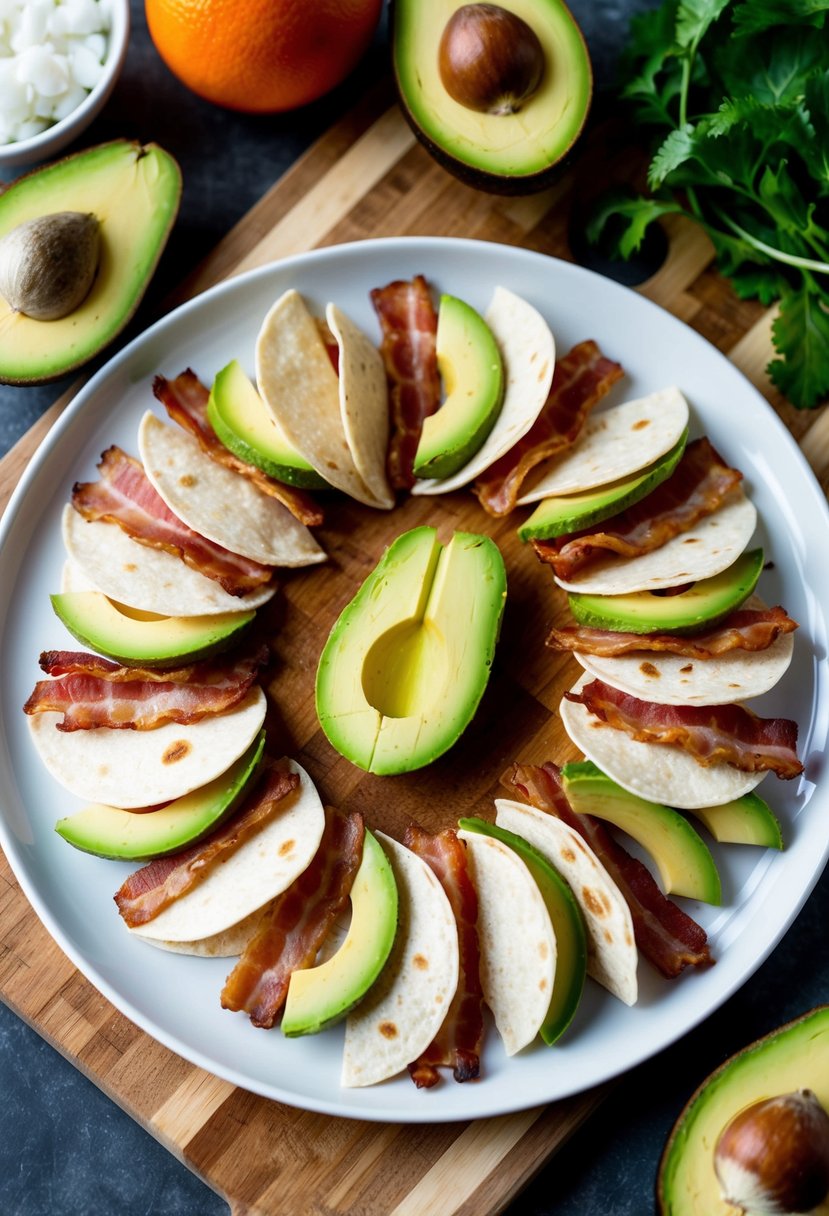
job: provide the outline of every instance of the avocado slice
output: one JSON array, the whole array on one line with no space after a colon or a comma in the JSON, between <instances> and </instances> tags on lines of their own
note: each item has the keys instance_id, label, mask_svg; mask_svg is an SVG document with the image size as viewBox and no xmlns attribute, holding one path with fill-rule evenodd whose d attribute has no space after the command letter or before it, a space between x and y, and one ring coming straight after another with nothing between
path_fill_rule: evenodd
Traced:
<instances>
[{"instance_id":1,"label":"avocado slice","mask_svg":"<svg viewBox=\"0 0 829 1216\"><path fill-rule=\"evenodd\" d=\"M684 451L688 435L687 427L675 446L645 469L633 475L594 489L565 496L552 496L542 500L532 514L518 530L519 538L523 541L548 539L582 530L613 516L642 499L651 492L674 471Z\"/></svg>"},{"instance_id":2,"label":"avocado slice","mask_svg":"<svg viewBox=\"0 0 829 1216\"><path fill-rule=\"evenodd\" d=\"M675 595L661 595L648 591L617 595L568 593L569 606L575 621L584 626L621 632L640 633L661 632L692 633L714 625L740 606L753 592L763 568L764 556L762 549L754 549L743 554L722 573L696 582L687 590Z\"/></svg>"},{"instance_id":3,"label":"avocado slice","mask_svg":"<svg viewBox=\"0 0 829 1216\"><path fill-rule=\"evenodd\" d=\"M403 534L393 542L333 627L321 655L316 680L316 707L322 729L336 750L365 771L386 775L412 771L432 762L456 742L473 717L488 681L506 597L506 575L502 557L495 543L485 536L457 532L445 547L438 542L436 528L420 527Z\"/></svg>"},{"instance_id":4,"label":"avocado slice","mask_svg":"<svg viewBox=\"0 0 829 1216\"><path fill-rule=\"evenodd\" d=\"M125 664L160 668L171 667L219 653L237 643L255 617L253 610L187 617L168 617L142 612L120 605L97 591L53 593L50 598L54 611L69 631L81 642L95 652Z\"/></svg>"},{"instance_id":5,"label":"avocado slice","mask_svg":"<svg viewBox=\"0 0 829 1216\"><path fill-rule=\"evenodd\" d=\"M465 302L455 297L443 295L440 302L436 343L438 366L447 396L438 411L425 419L413 465L415 477L445 479L460 470L480 448L492 429L502 406L504 393L504 374L502 358L493 334L482 317Z\"/></svg>"},{"instance_id":6,"label":"avocado slice","mask_svg":"<svg viewBox=\"0 0 829 1216\"><path fill-rule=\"evenodd\" d=\"M398 910L398 891L391 866L382 848L372 833L365 831L362 859L351 890L351 922L344 942L332 957L319 966L292 972L281 1026L284 1034L289 1037L316 1033L345 1016L366 994L381 972L391 951L397 930Z\"/></svg>"},{"instance_id":7,"label":"avocado slice","mask_svg":"<svg viewBox=\"0 0 829 1216\"><path fill-rule=\"evenodd\" d=\"M118 140L85 150L47 165L17 180L0 197L0 236L37 217L64 211L92 213L100 224L100 260L92 287L78 307L60 319L40 322L12 309L0 298L0 380L17 385L49 382L88 361L121 331L135 311L150 280L177 214L181 191L181 173L175 160L157 145Z\"/></svg>"},{"instance_id":8,"label":"avocado slice","mask_svg":"<svg viewBox=\"0 0 829 1216\"><path fill-rule=\"evenodd\" d=\"M102 857L125 860L147 860L175 853L207 836L239 806L257 775L265 744L265 732L261 731L249 748L226 772L204 786L158 809L144 812L122 810L101 804L93 804L57 822L55 829L66 841L82 851Z\"/></svg>"},{"instance_id":9,"label":"avocado slice","mask_svg":"<svg viewBox=\"0 0 829 1216\"><path fill-rule=\"evenodd\" d=\"M724 1201L714 1169L714 1146L725 1128L738 1113L759 1101L805 1088L812 1090L823 1107L829 1111L829 1005L824 1005L777 1029L733 1055L702 1083L681 1113L671 1133L661 1159L657 1183L657 1196L661 1216L731 1216L736 1210Z\"/></svg>"},{"instance_id":10,"label":"avocado slice","mask_svg":"<svg viewBox=\"0 0 829 1216\"><path fill-rule=\"evenodd\" d=\"M559 1039L572 1021L581 998L586 977L587 957L587 936L581 911L569 886L542 854L520 836L479 818L462 818L458 825L463 830L493 837L514 850L526 864L541 893L553 925L556 942L556 966L550 1005L539 1033L545 1044L551 1045Z\"/></svg>"},{"instance_id":11,"label":"avocado slice","mask_svg":"<svg viewBox=\"0 0 829 1216\"><path fill-rule=\"evenodd\" d=\"M241 459L259 468L276 480L302 488L315 489L325 488L328 484L292 445L273 416L266 408L256 389L237 360L233 360L216 375L209 396L207 409L209 421L222 444Z\"/></svg>"},{"instance_id":12,"label":"avocado slice","mask_svg":"<svg viewBox=\"0 0 829 1216\"><path fill-rule=\"evenodd\" d=\"M586 121L592 95L592 73L589 55L581 31L562 0L508 0L499 6L522 18L538 38L544 58L540 84L515 113L483 113L453 99L441 79L439 56L440 43L450 17L463 6L456 0L395 0L392 11L392 49L394 73L402 111L418 138L440 164L461 179L478 188L502 194L524 194L547 187L555 179L561 161L572 148Z\"/></svg>"},{"instance_id":13,"label":"avocado slice","mask_svg":"<svg viewBox=\"0 0 829 1216\"><path fill-rule=\"evenodd\" d=\"M666 894L676 894L716 905L721 903L721 883L713 857L702 839L686 819L671 808L647 801L625 790L610 779L591 760L566 764L561 771L567 797L574 811L609 821L636 840L655 860Z\"/></svg>"},{"instance_id":14,"label":"avocado slice","mask_svg":"<svg viewBox=\"0 0 829 1216\"><path fill-rule=\"evenodd\" d=\"M704 824L716 841L723 843L734 843L760 846L782 850L784 845L780 823L765 801L755 793L750 792L735 800L706 808L694 809L691 813Z\"/></svg>"}]
</instances>

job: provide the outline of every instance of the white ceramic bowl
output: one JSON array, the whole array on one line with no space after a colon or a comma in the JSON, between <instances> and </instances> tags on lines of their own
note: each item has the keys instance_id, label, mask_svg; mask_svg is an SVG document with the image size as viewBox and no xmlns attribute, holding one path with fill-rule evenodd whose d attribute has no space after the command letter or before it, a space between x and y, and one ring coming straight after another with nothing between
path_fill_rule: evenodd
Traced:
<instances>
[{"instance_id":1,"label":"white ceramic bowl","mask_svg":"<svg viewBox=\"0 0 829 1216\"><path fill-rule=\"evenodd\" d=\"M110 0L111 28L108 37L108 48L102 77L80 105L67 116L32 138L0 146L0 171L50 159L82 133L99 113L108 99L121 71L126 54L130 29L129 0Z\"/></svg>"}]
</instances>

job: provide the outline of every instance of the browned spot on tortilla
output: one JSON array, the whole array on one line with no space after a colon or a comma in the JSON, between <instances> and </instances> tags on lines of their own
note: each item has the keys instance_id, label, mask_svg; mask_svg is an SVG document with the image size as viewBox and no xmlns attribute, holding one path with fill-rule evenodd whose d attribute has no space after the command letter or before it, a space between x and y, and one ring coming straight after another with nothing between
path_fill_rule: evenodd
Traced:
<instances>
[{"instance_id":1,"label":"browned spot on tortilla","mask_svg":"<svg viewBox=\"0 0 829 1216\"><path fill-rule=\"evenodd\" d=\"M137 571L137 566L133 563L125 563L123 567L124 571L131 573Z\"/></svg>"},{"instance_id":2,"label":"browned spot on tortilla","mask_svg":"<svg viewBox=\"0 0 829 1216\"><path fill-rule=\"evenodd\" d=\"M683 540L682 544L691 544L700 542L700 537L688 537Z\"/></svg>"},{"instance_id":3,"label":"browned spot on tortilla","mask_svg":"<svg viewBox=\"0 0 829 1216\"><path fill-rule=\"evenodd\" d=\"M170 744L163 754L162 761L165 764L173 764L187 756L192 749L191 743L186 740L178 740Z\"/></svg>"},{"instance_id":4,"label":"browned spot on tortilla","mask_svg":"<svg viewBox=\"0 0 829 1216\"><path fill-rule=\"evenodd\" d=\"M429 966L428 960L419 952L413 956L413 963L415 967L421 970L426 970Z\"/></svg>"},{"instance_id":5,"label":"browned spot on tortilla","mask_svg":"<svg viewBox=\"0 0 829 1216\"><path fill-rule=\"evenodd\" d=\"M99 775L103 777L107 776L110 770L108 765L104 764L103 765L99 765L97 770Z\"/></svg>"},{"instance_id":6,"label":"browned spot on tortilla","mask_svg":"<svg viewBox=\"0 0 829 1216\"><path fill-rule=\"evenodd\" d=\"M587 887L582 887L582 896L585 904L590 911L597 917L605 917L611 912L611 906L609 900L603 892L599 891L594 891Z\"/></svg>"},{"instance_id":7,"label":"browned spot on tortilla","mask_svg":"<svg viewBox=\"0 0 829 1216\"><path fill-rule=\"evenodd\" d=\"M196 484L196 478L190 474L183 474L179 479L179 484L185 488L190 488Z\"/></svg>"},{"instance_id":8,"label":"browned spot on tortilla","mask_svg":"<svg viewBox=\"0 0 829 1216\"><path fill-rule=\"evenodd\" d=\"M292 839L284 841L280 846L279 853L281 856L285 856L293 850L296 842Z\"/></svg>"},{"instance_id":9,"label":"browned spot on tortilla","mask_svg":"<svg viewBox=\"0 0 829 1216\"><path fill-rule=\"evenodd\" d=\"M625 942L628 947L632 947L634 943L631 935L629 930L625 929Z\"/></svg>"},{"instance_id":10,"label":"browned spot on tortilla","mask_svg":"<svg viewBox=\"0 0 829 1216\"><path fill-rule=\"evenodd\" d=\"M640 664L640 670L644 675L659 679L661 673L659 671L650 661L645 661Z\"/></svg>"},{"instance_id":11,"label":"browned spot on tortilla","mask_svg":"<svg viewBox=\"0 0 829 1216\"><path fill-rule=\"evenodd\" d=\"M577 836L572 836L572 842L573 846L581 851L587 855L587 848Z\"/></svg>"},{"instance_id":12,"label":"browned spot on tortilla","mask_svg":"<svg viewBox=\"0 0 829 1216\"><path fill-rule=\"evenodd\" d=\"M547 986L547 982L545 978L542 978L539 982L539 989L542 993L546 990Z\"/></svg>"},{"instance_id":13,"label":"browned spot on tortilla","mask_svg":"<svg viewBox=\"0 0 829 1216\"><path fill-rule=\"evenodd\" d=\"M539 943L539 955L542 960L546 960L549 952L547 944L544 940Z\"/></svg>"},{"instance_id":14,"label":"browned spot on tortilla","mask_svg":"<svg viewBox=\"0 0 829 1216\"><path fill-rule=\"evenodd\" d=\"M613 936L609 930L605 929L603 932L604 937L607 943L611 945L613 944Z\"/></svg>"},{"instance_id":15,"label":"browned spot on tortilla","mask_svg":"<svg viewBox=\"0 0 829 1216\"><path fill-rule=\"evenodd\" d=\"M643 429L652 423L650 419L640 419L633 425L632 429L636 431Z\"/></svg>"},{"instance_id":16,"label":"browned spot on tortilla","mask_svg":"<svg viewBox=\"0 0 829 1216\"><path fill-rule=\"evenodd\" d=\"M398 1035L398 1029L395 1023L386 1021L380 1023L379 1028L380 1034L387 1039L395 1039Z\"/></svg>"},{"instance_id":17,"label":"browned spot on tortilla","mask_svg":"<svg viewBox=\"0 0 829 1216\"><path fill-rule=\"evenodd\" d=\"M576 860L576 856L572 849L568 847L562 847L560 851L563 859L569 863L573 864Z\"/></svg>"},{"instance_id":18,"label":"browned spot on tortilla","mask_svg":"<svg viewBox=\"0 0 829 1216\"><path fill-rule=\"evenodd\" d=\"M684 673L689 673L693 671L693 664L689 663L679 669L681 673L686 674Z\"/></svg>"}]
</instances>

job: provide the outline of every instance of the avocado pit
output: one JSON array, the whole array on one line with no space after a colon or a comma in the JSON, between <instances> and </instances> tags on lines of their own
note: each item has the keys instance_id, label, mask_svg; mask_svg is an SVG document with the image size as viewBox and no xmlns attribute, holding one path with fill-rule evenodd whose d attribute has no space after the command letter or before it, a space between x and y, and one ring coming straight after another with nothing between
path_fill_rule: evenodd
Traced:
<instances>
[{"instance_id":1,"label":"avocado pit","mask_svg":"<svg viewBox=\"0 0 829 1216\"><path fill-rule=\"evenodd\" d=\"M462 6L452 15L445 28L439 46L439 73L445 89L454 100L469 109L494 115L515 114L537 90L544 74L545 60L543 48L535 32L521 17L495 4L476 3Z\"/></svg>"},{"instance_id":2,"label":"avocado pit","mask_svg":"<svg viewBox=\"0 0 829 1216\"><path fill-rule=\"evenodd\" d=\"M74 312L88 295L96 274L100 257L100 225L95 215L73 211L66 211L43 215L20 224L0 239L0 292L13 310L39 321L57 320Z\"/></svg>"}]
</instances>

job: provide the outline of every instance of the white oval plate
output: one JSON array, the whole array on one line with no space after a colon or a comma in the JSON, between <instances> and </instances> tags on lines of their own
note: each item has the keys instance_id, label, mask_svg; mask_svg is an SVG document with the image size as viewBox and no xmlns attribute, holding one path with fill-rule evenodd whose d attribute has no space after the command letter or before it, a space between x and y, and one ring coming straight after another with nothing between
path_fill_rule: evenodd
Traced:
<instances>
[{"instance_id":1,"label":"white oval plate","mask_svg":"<svg viewBox=\"0 0 829 1216\"><path fill-rule=\"evenodd\" d=\"M193 1063L237 1085L294 1106L357 1118L408 1122L445 1121L500 1114L576 1093L635 1065L680 1037L723 1002L760 964L791 923L823 868L829 847L829 788L820 775L829 719L825 664L829 597L829 510L793 439L764 400L731 364L700 336L641 296L581 268L517 249L473 242L417 238L365 242L318 251L236 278L185 305L149 329L96 374L56 424L29 466L0 525L0 761L4 775L0 840L23 889L47 928L74 963L111 1002L144 1030ZM800 624L792 667L780 685L760 703L760 711L797 718L806 775L786 784L770 776L760 789L779 813L790 845L783 855L737 847L717 850L724 886L723 908L688 907L710 934L717 966L667 984L643 964L639 1005L627 1009L591 983L575 1023L560 1047L535 1047L508 1061L493 1032L488 1033L481 1081L418 1093L407 1076L364 1091L339 1088L342 1029L291 1042L220 1010L218 997L228 962L162 954L128 938L113 907L112 894L131 867L90 857L69 848L53 831L55 820L72 809L70 797L51 779L33 752L21 707L34 683L40 649L63 644L47 595L58 587L63 559L59 515L75 479L92 477L99 453L113 441L131 450L155 372L173 376L189 364L206 381L233 356L252 368L255 334L270 304L290 285L305 293L318 313L332 299L370 333L380 336L367 293L372 287L423 272L438 290L460 295L483 312L498 283L525 297L547 317L562 351L590 336L628 372L613 399L623 400L677 383L689 400L696 423L741 470L762 522L758 535L775 567L762 576L766 602L782 602Z\"/></svg>"}]
</instances>

